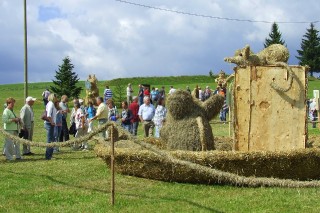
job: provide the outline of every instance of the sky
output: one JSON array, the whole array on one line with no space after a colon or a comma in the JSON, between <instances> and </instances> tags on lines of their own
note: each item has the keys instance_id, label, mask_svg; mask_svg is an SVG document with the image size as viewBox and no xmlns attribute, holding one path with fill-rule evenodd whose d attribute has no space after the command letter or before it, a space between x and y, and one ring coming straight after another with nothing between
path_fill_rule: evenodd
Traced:
<instances>
[{"instance_id":1,"label":"sky","mask_svg":"<svg viewBox=\"0 0 320 213\"><path fill-rule=\"evenodd\" d=\"M74 66L74 70L81 80L86 80L89 74L95 74L99 81L128 77L166 76L197 75L209 75L211 69L215 75L222 69L230 75L235 65L224 62L223 58L233 55L235 50L249 44L253 52L258 52L263 49L263 44L271 31L272 22L277 22L283 39L286 43L290 53L289 64L294 65L298 64L296 57L303 37L311 22L320 20L319 14L320 4L315 0L296 1L288 0L271 0L267 1L257 0L235 0L231 1L219 0L127 0L133 3L174 11L203 15L197 16L183 14L134 5L115 0L41 0L33 1L27 0L28 70L28 82L48 82L52 81L63 59L68 56ZM22 0L0 0L0 84L24 83L24 6ZM237 21L212 18L214 17L258 21L264 22ZM320 23L315 22L315 28L320 29ZM306 22L304 23L282 23L280 22Z\"/></svg>"}]
</instances>

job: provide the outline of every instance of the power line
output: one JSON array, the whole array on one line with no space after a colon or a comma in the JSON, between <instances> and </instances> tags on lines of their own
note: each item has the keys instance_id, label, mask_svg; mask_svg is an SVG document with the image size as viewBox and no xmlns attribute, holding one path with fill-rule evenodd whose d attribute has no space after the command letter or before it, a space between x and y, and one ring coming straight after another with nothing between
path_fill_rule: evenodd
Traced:
<instances>
[{"instance_id":1,"label":"power line","mask_svg":"<svg viewBox=\"0 0 320 213\"><path fill-rule=\"evenodd\" d=\"M204 18L214 19L218 20L233 21L243 22L262 23L268 23L268 24L276 22L276 23L289 24L299 24L314 23L318 23L319 21L320 20L312 21L274 21L256 20L244 19L232 18L215 16L200 14L187 12L169 9L158 7L142 4L134 2L127 1L123 0L114 0L123 3L145 8L157 10L174 13L191 16L194 16Z\"/></svg>"}]
</instances>

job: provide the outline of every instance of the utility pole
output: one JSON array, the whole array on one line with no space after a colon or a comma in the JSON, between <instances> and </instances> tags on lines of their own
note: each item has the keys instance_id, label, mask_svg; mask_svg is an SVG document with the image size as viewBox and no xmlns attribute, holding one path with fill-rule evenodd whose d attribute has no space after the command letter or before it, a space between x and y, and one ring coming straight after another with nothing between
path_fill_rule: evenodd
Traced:
<instances>
[{"instance_id":1,"label":"utility pole","mask_svg":"<svg viewBox=\"0 0 320 213\"><path fill-rule=\"evenodd\" d=\"M27 98L28 94L28 59L27 42L27 4L26 0L24 0L24 101Z\"/></svg>"}]
</instances>

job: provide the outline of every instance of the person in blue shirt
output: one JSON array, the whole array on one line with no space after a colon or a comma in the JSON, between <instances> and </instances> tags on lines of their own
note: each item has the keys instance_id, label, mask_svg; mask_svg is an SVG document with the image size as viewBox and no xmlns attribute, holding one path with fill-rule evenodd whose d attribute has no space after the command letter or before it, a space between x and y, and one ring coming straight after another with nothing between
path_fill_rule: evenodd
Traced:
<instances>
[{"instance_id":1,"label":"person in blue shirt","mask_svg":"<svg viewBox=\"0 0 320 213\"><path fill-rule=\"evenodd\" d=\"M107 100L112 99L113 95L112 91L109 87L108 84L105 88L104 93L104 101L106 104Z\"/></svg>"},{"instance_id":2,"label":"person in blue shirt","mask_svg":"<svg viewBox=\"0 0 320 213\"><path fill-rule=\"evenodd\" d=\"M89 101L88 104L88 106L86 110L88 115L87 120L88 118L88 132L91 132L93 128L93 124L92 121L89 120L92 119L96 114L96 110L93 105L92 101Z\"/></svg>"}]
</instances>

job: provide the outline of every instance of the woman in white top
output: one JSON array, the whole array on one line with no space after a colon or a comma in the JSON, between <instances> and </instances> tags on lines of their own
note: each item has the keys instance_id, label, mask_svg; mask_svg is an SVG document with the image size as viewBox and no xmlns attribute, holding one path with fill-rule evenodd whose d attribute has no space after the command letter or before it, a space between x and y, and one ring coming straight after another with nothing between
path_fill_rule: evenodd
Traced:
<instances>
[{"instance_id":1,"label":"woman in white top","mask_svg":"<svg viewBox=\"0 0 320 213\"><path fill-rule=\"evenodd\" d=\"M76 129L77 131L75 137L78 138L85 135L87 133L87 129L88 125L86 121L87 121L85 115L83 111L80 107L80 103L76 103L74 104L75 112L75 119ZM82 148L85 150L87 150L88 147L87 142L83 142L80 148ZM77 148L75 143L74 148Z\"/></svg>"},{"instance_id":2,"label":"woman in white top","mask_svg":"<svg viewBox=\"0 0 320 213\"><path fill-rule=\"evenodd\" d=\"M152 120L153 120L155 127L155 137L158 138L160 137L160 131L162 127L166 117L167 111L166 107L164 106L165 102L166 101L162 98L159 98L157 107L155 111L155 114Z\"/></svg>"}]
</instances>

